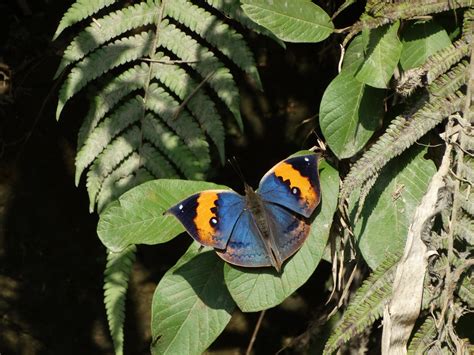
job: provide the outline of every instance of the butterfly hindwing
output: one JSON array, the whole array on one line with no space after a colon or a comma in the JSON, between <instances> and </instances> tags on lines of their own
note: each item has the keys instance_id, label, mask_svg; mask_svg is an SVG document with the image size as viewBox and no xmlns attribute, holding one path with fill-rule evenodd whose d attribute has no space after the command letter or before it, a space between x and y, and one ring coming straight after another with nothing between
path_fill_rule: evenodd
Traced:
<instances>
[{"instance_id":1,"label":"butterfly hindwing","mask_svg":"<svg viewBox=\"0 0 474 355\"><path fill-rule=\"evenodd\" d=\"M241 215L236 223L229 240L226 249L221 251L217 251L218 255L223 259L228 262L235 265L249 267L271 266L272 265L253 217L249 211L245 210Z\"/></svg>"},{"instance_id":2,"label":"butterfly hindwing","mask_svg":"<svg viewBox=\"0 0 474 355\"><path fill-rule=\"evenodd\" d=\"M295 157L291 157L279 163L266 173L260 182L258 192L264 201L277 204L287 208L306 217L310 217L312 213L319 203L321 194L320 189L318 166L319 155L315 153L311 153Z\"/></svg>"},{"instance_id":3,"label":"butterfly hindwing","mask_svg":"<svg viewBox=\"0 0 474 355\"><path fill-rule=\"evenodd\" d=\"M273 231L273 236L277 250L278 256L281 260L283 262L295 253L302 245L309 234L310 226L304 217L295 214L285 208L275 204L269 203L265 206L267 218L269 218Z\"/></svg>"},{"instance_id":4,"label":"butterfly hindwing","mask_svg":"<svg viewBox=\"0 0 474 355\"><path fill-rule=\"evenodd\" d=\"M206 190L191 196L182 201L169 209L166 213L174 215L183 225L189 234L198 242L203 245L213 247L219 249L225 249L232 231L239 217L242 213L246 202L242 196L232 191L226 190Z\"/></svg>"}]
</instances>

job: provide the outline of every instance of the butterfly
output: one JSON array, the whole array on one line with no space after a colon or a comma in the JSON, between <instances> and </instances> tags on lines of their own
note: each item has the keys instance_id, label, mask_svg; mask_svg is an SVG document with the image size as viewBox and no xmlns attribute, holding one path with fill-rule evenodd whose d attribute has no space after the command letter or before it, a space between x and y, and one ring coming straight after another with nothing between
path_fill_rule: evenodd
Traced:
<instances>
[{"instance_id":1,"label":"butterfly","mask_svg":"<svg viewBox=\"0 0 474 355\"><path fill-rule=\"evenodd\" d=\"M303 155L290 157L278 163L263 176L256 191L245 183L245 197L231 190L206 190L195 194L178 203L165 212L174 216L180 221L192 238L204 246L213 247L221 258L231 264L246 267L261 267L272 266L280 273L284 261L294 254L303 244L310 231L309 218L320 202L321 194L318 167L319 154L308 151Z\"/></svg>"}]
</instances>

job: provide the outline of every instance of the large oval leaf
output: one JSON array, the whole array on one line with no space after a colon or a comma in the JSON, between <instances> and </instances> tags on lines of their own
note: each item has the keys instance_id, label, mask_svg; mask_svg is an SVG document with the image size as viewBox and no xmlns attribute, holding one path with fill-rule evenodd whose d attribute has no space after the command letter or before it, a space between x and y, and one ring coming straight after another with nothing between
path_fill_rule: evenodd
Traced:
<instances>
[{"instance_id":1,"label":"large oval leaf","mask_svg":"<svg viewBox=\"0 0 474 355\"><path fill-rule=\"evenodd\" d=\"M171 269L163 276L156 289L153 297L152 312L152 341L151 350L152 354L201 354L217 337L224 329L230 319L235 305L223 281L223 261L216 256L213 250L200 251L199 244L193 243L189 249Z\"/></svg>"},{"instance_id":2,"label":"large oval leaf","mask_svg":"<svg viewBox=\"0 0 474 355\"><path fill-rule=\"evenodd\" d=\"M373 134L380 122L383 115L383 107L384 91L370 87L357 80L353 75L352 69L347 71L343 70L330 84L326 89L321 102L319 119L322 132L330 148L339 159L349 158L358 152L367 142Z\"/></svg>"},{"instance_id":3,"label":"large oval leaf","mask_svg":"<svg viewBox=\"0 0 474 355\"><path fill-rule=\"evenodd\" d=\"M175 179L162 179L147 182L134 188L121 196L118 202L114 203L101 214L97 230L100 239L106 247L114 252L118 252L133 244L154 244L165 243L185 230L182 226L173 216L164 216L163 214L167 209L181 200L197 192L208 189L229 189L228 187L211 183L198 181L190 181Z\"/></svg>"},{"instance_id":4,"label":"large oval leaf","mask_svg":"<svg viewBox=\"0 0 474 355\"><path fill-rule=\"evenodd\" d=\"M400 59L400 63L403 69L406 70L417 67L423 64L429 56L442 49L450 45L451 41L446 31L440 26L432 21L427 22L418 22L409 24L404 30L402 34L402 50Z\"/></svg>"},{"instance_id":5,"label":"large oval leaf","mask_svg":"<svg viewBox=\"0 0 474 355\"><path fill-rule=\"evenodd\" d=\"M390 25L383 26L370 31L369 40L366 50L366 54L364 62L356 75L357 79L364 83L377 88L386 88L390 80L399 61L402 46L397 33L399 26L399 21Z\"/></svg>"},{"instance_id":6,"label":"large oval leaf","mask_svg":"<svg viewBox=\"0 0 474 355\"><path fill-rule=\"evenodd\" d=\"M324 252L337 203L339 180L338 172L325 162L321 162L320 168L322 199L321 205L317 209L318 213L312 224L310 235L303 246L290 260L285 263L281 275L269 268L248 269L236 267L226 264L224 268L224 275L227 286L233 298L242 311L249 312L267 309L279 304L307 281L316 268Z\"/></svg>"},{"instance_id":7,"label":"large oval leaf","mask_svg":"<svg viewBox=\"0 0 474 355\"><path fill-rule=\"evenodd\" d=\"M374 269L384 260L386 253L396 253L403 250L409 226L416 208L420 202L427 189L430 180L436 170L433 161L423 159L426 150L416 147L410 149L398 158L391 161L382 171L376 183L367 197L361 213L361 217L354 230L362 256L369 266Z\"/></svg>"},{"instance_id":8,"label":"large oval leaf","mask_svg":"<svg viewBox=\"0 0 474 355\"><path fill-rule=\"evenodd\" d=\"M268 29L283 41L292 42L319 42L327 38L333 32L334 26L326 12L318 6L310 1L306 0L241 0L242 8L247 15L256 23Z\"/></svg>"}]
</instances>

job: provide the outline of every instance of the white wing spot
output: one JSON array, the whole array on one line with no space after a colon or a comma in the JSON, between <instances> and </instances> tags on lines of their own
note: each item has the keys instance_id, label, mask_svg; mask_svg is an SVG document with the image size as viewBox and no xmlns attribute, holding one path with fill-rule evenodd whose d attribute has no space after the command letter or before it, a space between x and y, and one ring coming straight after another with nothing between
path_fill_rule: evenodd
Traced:
<instances>
[{"instance_id":1,"label":"white wing spot","mask_svg":"<svg viewBox=\"0 0 474 355\"><path fill-rule=\"evenodd\" d=\"M309 162L309 158L306 157L303 159L307 162Z\"/></svg>"},{"instance_id":2,"label":"white wing spot","mask_svg":"<svg viewBox=\"0 0 474 355\"><path fill-rule=\"evenodd\" d=\"M178 208L180 209L178 210L182 210L184 207L181 203Z\"/></svg>"}]
</instances>

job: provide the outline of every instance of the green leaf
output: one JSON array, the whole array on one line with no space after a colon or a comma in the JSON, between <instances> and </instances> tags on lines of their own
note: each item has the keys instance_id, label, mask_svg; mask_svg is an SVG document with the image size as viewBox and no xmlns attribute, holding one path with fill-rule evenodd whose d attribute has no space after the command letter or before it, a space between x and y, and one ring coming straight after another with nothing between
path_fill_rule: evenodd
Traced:
<instances>
[{"instance_id":1,"label":"green leaf","mask_svg":"<svg viewBox=\"0 0 474 355\"><path fill-rule=\"evenodd\" d=\"M231 317L235 304L229 294L223 281L223 261L211 250L200 252L199 244L193 243L186 253L181 258L163 277L157 287L153 297L152 312L152 339L151 350L152 354L201 354L217 337L224 329Z\"/></svg>"},{"instance_id":2,"label":"green leaf","mask_svg":"<svg viewBox=\"0 0 474 355\"><path fill-rule=\"evenodd\" d=\"M292 42L319 42L327 38L333 31L334 27L330 18L324 10L310 1L306 0L241 0L242 8L247 15L256 23L268 29L283 41Z\"/></svg>"},{"instance_id":3,"label":"green leaf","mask_svg":"<svg viewBox=\"0 0 474 355\"><path fill-rule=\"evenodd\" d=\"M397 34L399 26L399 22L377 28L370 31L369 42L367 46L365 60L355 78L364 83L377 88L386 88L391 78L398 63L400 57L402 46Z\"/></svg>"},{"instance_id":4,"label":"green leaf","mask_svg":"<svg viewBox=\"0 0 474 355\"><path fill-rule=\"evenodd\" d=\"M378 126L383 116L383 107L384 91L367 86L356 79L353 75L352 70L347 70L343 70L330 84L326 89L321 102L319 117L321 130L330 148L339 159L349 158L358 152L368 141Z\"/></svg>"},{"instance_id":5,"label":"green leaf","mask_svg":"<svg viewBox=\"0 0 474 355\"><path fill-rule=\"evenodd\" d=\"M182 226L173 216L164 216L163 214L167 209L181 200L197 192L207 189L228 189L227 187L205 182L165 179L159 179L142 184L122 195L117 203L113 204L100 215L97 232L102 243L109 249L115 252L119 252L128 246L134 244L155 244L167 242L185 230Z\"/></svg>"},{"instance_id":6,"label":"green leaf","mask_svg":"<svg viewBox=\"0 0 474 355\"><path fill-rule=\"evenodd\" d=\"M310 234L302 247L290 260L285 263L281 274L270 268L253 269L249 268L240 268L226 264L224 268L224 275L228 289L241 310L245 312L252 312L270 308L280 303L308 280L316 268L324 252L337 203L339 180L337 171L324 161L320 165L322 201L317 210L317 215L312 224Z\"/></svg>"},{"instance_id":7,"label":"green leaf","mask_svg":"<svg viewBox=\"0 0 474 355\"><path fill-rule=\"evenodd\" d=\"M409 225L416 208L420 202L426 190L430 180L436 169L432 161L423 159L426 151L414 146L398 158L392 161L383 168L376 183L367 197L361 213L361 217L355 227L354 231L359 247L364 259L373 270L384 260L386 253L396 254L398 250L403 250ZM357 205L352 212L354 215Z\"/></svg>"},{"instance_id":8,"label":"green leaf","mask_svg":"<svg viewBox=\"0 0 474 355\"><path fill-rule=\"evenodd\" d=\"M451 43L449 36L445 30L440 26L432 21L427 22L420 22L410 23L404 30L402 36L402 50L400 59L400 63L403 69L406 70L417 67L423 64L429 56L442 49L448 47Z\"/></svg>"},{"instance_id":9,"label":"green leaf","mask_svg":"<svg viewBox=\"0 0 474 355\"><path fill-rule=\"evenodd\" d=\"M358 68L362 65L364 58L364 54L365 56L364 50L367 44L365 41L365 37L361 35L358 35L351 41L345 53L342 67L342 71L351 71L354 75Z\"/></svg>"}]
</instances>

